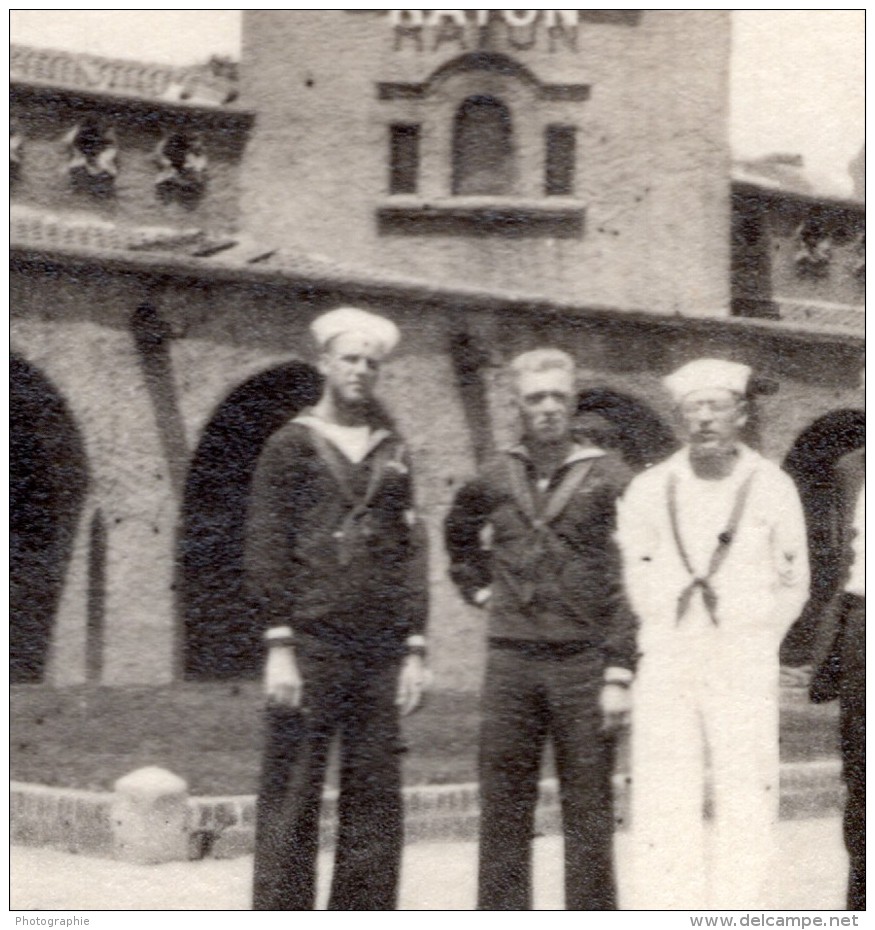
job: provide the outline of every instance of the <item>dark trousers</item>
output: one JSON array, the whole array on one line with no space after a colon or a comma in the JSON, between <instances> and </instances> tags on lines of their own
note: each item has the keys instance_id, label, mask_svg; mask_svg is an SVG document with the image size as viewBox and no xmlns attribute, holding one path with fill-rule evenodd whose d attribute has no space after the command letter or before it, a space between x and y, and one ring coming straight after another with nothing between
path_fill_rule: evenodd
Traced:
<instances>
[{"instance_id":1,"label":"dark trousers","mask_svg":"<svg viewBox=\"0 0 875 930\"><path fill-rule=\"evenodd\" d=\"M865 599L845 594L841 605L844 613L842 621L840 705L840 723L843 775L848 790L844 818L844 838L850 861L847 902L848 910L865 910L865 902Z\"/></svg>"},{"instance_id":2,"label":"dark trousers","mask_svg":"<svg viewBox=\"0 0 875 930\"><path fill-rule=\"evenodd\" d=\"M617 907L612 853L613 819L611 778L613 769L613 739L602 734L598 698L602 683L602 664L590 650L574 655L535 650L489 647L482 705L480 748L481 823L480 828L478 908L486 910L519 910L531 908L531 861L540 764L547 737L552 737L561 795L565 850L565 906L571 910L605 910Z\"/></svg>"},{"instance_id":3,"label":"dark trousers","mask_svg":"<svg viewBox=\"0 0 875 930\"><path fill-rule=\"evenodd\" d=\"M320 805L329 746L335 733L340 736L340 783L335 861L329 910L384 910L395 909L403 839L399 723L395 701L399 667L397 659L370 660L334 654L314 655L299 651L296 659L304 683L302 707L298 711L269 706L261 783L257 807L253 908L259 910L303 910L315 907Z\"/></svg>"}]
</instances>

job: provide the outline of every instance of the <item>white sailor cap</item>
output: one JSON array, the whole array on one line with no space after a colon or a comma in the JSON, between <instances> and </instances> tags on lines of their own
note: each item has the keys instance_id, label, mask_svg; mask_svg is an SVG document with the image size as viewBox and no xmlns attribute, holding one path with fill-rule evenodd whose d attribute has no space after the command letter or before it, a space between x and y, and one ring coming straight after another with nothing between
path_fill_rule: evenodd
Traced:
<instances>
[{"instance_id":1,"label":"white sailor cap","mask_svg":"<svg viewBox=\"0 0 875 930\"><path fill-rule=\"evenodd\" d=\"M366 338L382 358L388 355L395 347L400 339L400 333L397 326L390 320L356 307L343 306L322 314L311 323L310 330L319 348L323 349L336 336L346 333L355 333Z\"/></svg>"},{"instance_id":2,"label":"white sailor cap","mask_svg":"<svg viewBox=\"0 0 875 930\"><path fill-rule=\"evenodd\" d=\"M751 368L743 364L719 359L703 358L688 363L677 370L662 381L676 402L680 403L690 392L708 389L724 389L742 396L746 393L749 379L752 373Z\"/></svg>"}]
</instances>

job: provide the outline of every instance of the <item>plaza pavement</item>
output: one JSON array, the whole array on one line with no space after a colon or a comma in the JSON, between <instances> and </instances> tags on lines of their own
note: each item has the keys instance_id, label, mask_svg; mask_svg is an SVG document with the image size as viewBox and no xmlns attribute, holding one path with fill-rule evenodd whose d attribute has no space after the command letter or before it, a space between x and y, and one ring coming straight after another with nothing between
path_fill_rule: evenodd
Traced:
<instances>
[{"instance_id":1,"label":"plaza pavement","mask_svg":"<svg viewBox=\"0 0 875 930\"><path fill-rule=\"evenodd\" d=\"M248 909L249 903L252 856L223 860L210 859L149 866L85 857L42 848L12 847L10 862L10 902L12 910L153 910L217 910ZM830 817L781 821L779 828L780 858L777 876L783 889L780 899L783 909L842 909L847 863L842 841L840 816L834 814ZM475 904L477 848L474 842L409 843L405 848L399 906L403 909L471 909ZM534 902L537 909L554 909L562 907L561 838L541 837L535 843ZM320 856L320 906L324 906L331 861L330 851ZM623 864L628 838L622 831L617 836L617 855L622 906Z\"/></svg>"}]
</instances>

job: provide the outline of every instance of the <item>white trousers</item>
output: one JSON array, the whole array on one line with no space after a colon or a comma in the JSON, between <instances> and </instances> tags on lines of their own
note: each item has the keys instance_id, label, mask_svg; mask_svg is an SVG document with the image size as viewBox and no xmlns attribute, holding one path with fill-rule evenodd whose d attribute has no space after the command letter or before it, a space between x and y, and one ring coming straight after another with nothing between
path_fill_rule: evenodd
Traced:
<instances>
[{"instance_id":1,"label":"white trousers","mask_svg":"<svg viewBox=\"0 0 875 930\"><path fill-rule=\"evenodd\" d=\"M746 909L775 906L774 863L779 796L778 658L749 642L733 642L727 629L717 629L698 611L691 611L660 653L644 654L635 680L631 743L631 818L632 860L627 864L628 892L620 906L639 909ZM711 814L710 822L703 816L707 798Z\"/></svg>"}]
</instances>

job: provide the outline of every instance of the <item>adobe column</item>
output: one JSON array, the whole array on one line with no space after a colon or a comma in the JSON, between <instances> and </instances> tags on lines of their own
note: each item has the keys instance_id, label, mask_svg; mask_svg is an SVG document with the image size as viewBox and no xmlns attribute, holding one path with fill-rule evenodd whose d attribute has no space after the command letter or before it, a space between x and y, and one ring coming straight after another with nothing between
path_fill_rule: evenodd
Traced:
<instances>
[{"instance_id":1,"label":"adobe column","mask_svg":"<svg viewBox=\"0 0 875 930\"><path fill-rule=\"evenodd\" d=\"M174 581L175 542L182 490L177 487L187 462L175 401L175 390L170 367L161 362L167 355L165 340L152 332L152 342L145 341L136 314L131 331L117 330L104 334L104 388L107 401L101 418L102 438L95 491L105 527L105 551L103 604L103 646L101 683L108 685L162 684L173 680L176 631Z\"/></svg>"}]
</instances>

